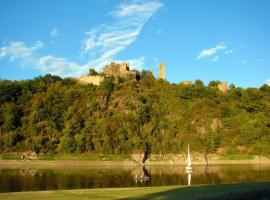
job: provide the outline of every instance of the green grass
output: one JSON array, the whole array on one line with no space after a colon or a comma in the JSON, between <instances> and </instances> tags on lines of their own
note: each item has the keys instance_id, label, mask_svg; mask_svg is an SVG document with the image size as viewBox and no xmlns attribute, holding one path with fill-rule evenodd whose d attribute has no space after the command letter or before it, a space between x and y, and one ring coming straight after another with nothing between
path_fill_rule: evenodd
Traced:
<instances>
[{"instance_id":1,"label":"green grass","mask_svg":"<svg viewBox=\"0 0 270 200\"><path fill-rule=\"evenodd\" d=\"M86 154L64 154L60 155L48 155L40 157L39 160L66 160L91 161L130 161L132 160L130 156L120 155L104 155Z\"/></svg>"},{"instance_id":2,"label":"green grass","mask_svg":"<svg viewBox=\"0 0 270 200\"><path fill-rule=\"evenodd\" d=\"M164 199L199 200L212 200L216 199L223 200L242 199L249 200L259 200L270 199L270 183L251 183L243 184L239 184L217 185L184 187L176 186L145 187L128 188L102 189L95 189L73 190L67 190L36 192L2 193L0 193L0 199L11 200L19 199L22 200L69 200L74 199L79 200L94 199L92 200L121 199L141 199L160 200Z\"/></svg>"},{"instance_id":3,"label":"green grass","mask_svg":"<svg viewBox=\"0 0 270 200\"><path fill-rule=\"evenodd\" d=\"M21 156L19 154L13 153L3 153L5 154L1 154L0 157L1 160L21 160Z\"/></svg>"},{"instance_id":4,"label":"green grass","mask_svg":"<svg viewBox=\"0 0 270 200\"><path fill-rule=\"evenodd\" d=\"M58 154L56 155L49 155L39 156L37 160L54 161L130 161L132 160L130 156L128 155L108 155L88 154ZM20 155L19 154L11 153L7 153L5 154L1 154L0 159L5 160L22 160Z\"/></svg>"},{"instance_id":5,"label":"green grass","mask_svg":"<svg viewBox=\"0 0 270 200\"><path fill-rule=\"evenodd\" d=\"M223 155L225 156L221 156L220 159L221 160L252 160L253 158L253 156L251 155Z\"/></svg>"}]
</instances>

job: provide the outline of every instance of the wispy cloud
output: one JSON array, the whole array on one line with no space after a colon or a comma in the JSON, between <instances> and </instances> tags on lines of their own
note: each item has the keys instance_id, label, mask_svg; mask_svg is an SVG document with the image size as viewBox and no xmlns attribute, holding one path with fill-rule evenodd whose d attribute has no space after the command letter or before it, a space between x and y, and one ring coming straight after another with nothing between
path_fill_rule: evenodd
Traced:
<instances>
[{"instance_id":1,"label":"wispy cloud","mask_svg":"<svg viewBox=\"0 0 270 200\"><path fill-rule=\"evenodd\" d=\"M90 67L99 70L112 61L121 62L125 61L130 63L132 69L142 69L145 58L143 57L127 59L128 60L118 60L115 58L117 54L126 48L137 39L143 26L158 9L164 5L158 0L145 1L143 0L134 0L132 1L122 3L115 7L107 16L111 17L113 21L109 24L104 24L92 29L86 33L86 37L83 42L82 53L89 61L81 65L66 58L56 57L52 55L40 56L36 55L37 50L43 47L43 43L39 41L29 48L24 42L18 41L11 42L7 45L0 48L0 59L7 58L11 61L18 60L21 64L26 62L33 67L38 69L44 73L50 73L64 77L71 76L79 76L85 74ZM59 29L55 28L49 33L53 37L60 35Z\"/></svg>"},{"instance_id":2,"label":"wispy cloud","mask_svg":"<svg viewBox=\"0 0 270 200\"><path fill-rule=\"evenodd\" d=\"M37 50L43 47L44 46L42 42L41 41L37 41L33 46L27 46L24 42L18 41L11 41L5 46L0 48L0 59L7 58L8 58L10 62L19 61L20 65L24 66L26 65L39 70L45 73L50 73L58 75L65 76L77 75L78 72L80 72L81 66L64 58L58 58L50 55L46 56L39 56L36 54Z\"/></svg>"},{"instance_id":3,"label":"wispy cloud","mask_svg":"<svg viewBox=\"0 0 270 200\"><path fill-rule=\"evenodd\" d=\"M41 48L44 46L42 42L40 41L38 41L31 47L26 46L24 42L18 41L10 41L7 46L4 46L0 48L0 59L3 58L9 58L10 61L18 60L23 59L27 59L31 58L36 50Z\"/></svg>"},{"instance_id":4,"label":"wispy cloud","mask_svg":"<svg viewBox=\"0 0 270 200\"><path fill-rule=\"evenodd\" d=\"M230 54L234 52L234 50L232 49L228 50L227 50L223 53L226 54Z\"/></svg>"},{"instance_id":5,"label":"wispy cloud","mask_svg":"<svg viewBox=\"0 0 270 200\"><path fill-rule=\"evenodd\" d=\"M220 59L218 58L220 57L216 56L210 61L212 62L216 62Z\"/></svg>"},{"instance_id":6,"label":"wispy cloud","mask_svg":"<svg viewBox=\"0 0 270 200\"><path fill-rule=\"evenodd\" d=\"M62 77L79 76L80 74L82 68L83 70L83 66L81 66L74 62L68 60L68 59L56 57L49 55L47 56L45 56L37 58L35 60L36 65L34 66L37 70L38 69L44 73L49 73L64 76Z\"/></svg>"},{"instance_id":7,"label":"wispy cloud","mask_svg":"<svg viewBox=\"0 0 270 200\"><path fill-rule=\"evenodd\" d=\"M104 63L108 63L115 59L115 56L126 48L137 39L140 33L143 26L149 19L163 4L159 1L154 0L150 1L139 1L135 0L133 1L127 2L117 5L113 11L109 12L109 16L113 17L113 22L109 25L107 24L94 28L87 32L87 38L84 40L82 49L84 54L88 55L91 61L87 64L91 65L96 66L99 71L104 65Z\"/></svg>"},{"instance_id":8,"label":"wispy cloud","mask_svg":"<svg viewBox=\"0 0 270 200\"><path fill-rule=\"evenodd\" d=\"M59 29L55 27L55 28L52 29L50 33L51 38L52 37L56 37L60 35L60 33Z\"/></svg>"},{"instance_id":9,"label":"wispy cloud","mask_svg":"<svg viewBox=\"0 0 270 200\"><path fill-rule=\"evenodd\" d=\"M202 50L196 58L197 60L201 60L200 59L214 55L220 51L224 51L226 48L227 50L227 48L224 43L225 42L222 42L216 46L212 48Z\"/></svg>"}]
</instances>

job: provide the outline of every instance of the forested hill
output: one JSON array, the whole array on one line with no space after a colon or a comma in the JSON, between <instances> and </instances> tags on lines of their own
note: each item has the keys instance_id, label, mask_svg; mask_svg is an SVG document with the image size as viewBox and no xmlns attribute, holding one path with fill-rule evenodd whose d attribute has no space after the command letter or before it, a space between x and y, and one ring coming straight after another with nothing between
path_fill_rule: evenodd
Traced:
<instances>
[{"instance_id":1,"label":"forested hill","mask_svg":"<svg viewBox=\"0 0 270 200\"><path fill-rule=\"evenodd\" d=\"M226 154L255 154L270 155L270 86L264 85L260 88L250 88L246 89L236 88L232 84L225 95L217 89L217 81L212 81L207 87L198 79L191 87L179 84L171 84L166 81L153 78L150 72L143 71L139 82L134 82L118 79L118 81L107 78L99 86L78 84L75 79L68 78L62 79L56 76L48 75L31 80L19 81L0 80L0 152L20 152L29 150L45 154L90 152L108 154L128 154L145 151L148 147L152 153L180 153L188 142L192 147L193 151L204 152L214 152Z\"/></svg>"}]
</instances>

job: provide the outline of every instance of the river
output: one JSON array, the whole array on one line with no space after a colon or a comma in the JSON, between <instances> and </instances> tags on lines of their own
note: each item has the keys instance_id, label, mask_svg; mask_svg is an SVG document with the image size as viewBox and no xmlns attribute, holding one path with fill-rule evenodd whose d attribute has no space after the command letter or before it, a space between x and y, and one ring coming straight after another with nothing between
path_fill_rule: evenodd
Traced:
<instances>
[{"instance_id":1,"label":"river","mask_svg":"<svg viewBox=\"0 0 270 200\"><path fill-rule=\"evenodd\" d=\"M0 168L0 192L30 191L45 190L76 189L93 188L131 187L150 186L175 185L187 185L187 175L185 172L185 167L176 165L162 165L158 166L103 166L71 167L63 166L51 169L37 168ZM270 182L270 165L213 165L207 167L203 166L193 166L191 185L204 184L237 183L242 182ZM144 175L149 176L149 180L135 180L134 177Z\"/></svg>"}]
</instances>

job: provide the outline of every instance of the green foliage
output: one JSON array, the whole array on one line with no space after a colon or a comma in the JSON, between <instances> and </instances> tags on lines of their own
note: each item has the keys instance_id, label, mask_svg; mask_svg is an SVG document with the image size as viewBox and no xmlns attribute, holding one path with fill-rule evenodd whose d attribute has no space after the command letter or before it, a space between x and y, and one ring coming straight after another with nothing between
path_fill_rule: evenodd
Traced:
<instances>
[{"instance_id":1,"label":"green foliage","mask_svg":"<svg viewBox=\"0 0 270 200\"><path fill-rule=\"evenodd\" d=\"M269 155L270 135L270 87L266 84L258 89L254 88L241 89L232 85L226 94L221 93L217 88L218 81L213 81L206 87L200 79L190 86L172 84L160 79L155 79L149 71L141 71L140 81L134 82L110 78L106 78L99 86L78 84L75 79L69 78L62 79L56 76L48 75L31 80L19 81L10 81L4 80L0 81L0 152L24 151L32 150L38 153L50 154L67 153L122 154L141 153L147 149L153 153L161 154L168 153L179 153L184 150L188 142L194 151L210 153L214 153L221 149L226 149L227 154L254 154ZM213 129L213 121L217 121L219 119L222 126L217 129Z\"/></svg>"},{"instance_id":2,"label":"green foliage","mask_svg":"<svg viewBox=\"0 0 270 200\"><path fill-rule=\"evenodd\" d=\"M60 152L69 153L73 153L76 149L76 144L74 138L69 134L65 134L61 139L59 145L59 150Z\"/></svg>"},{"instance_id":3,"label":"green foliage","mask_svg":"<svg viewBox=\"0 0 270 200\"><path fill-rule=\"evenodd\" d=\"M219 84L222 82L218 81L210 81L208 85L210 87L216 88L218 85Z\"/></svg>"},{"instance_id":4,"label":"green foliage","mask_svg":"<svg viewBox=\"0 0 270 200\"><path fill-rule=\"evenodd\" d=\"M89 71L88 75L93 76L99 75L98 74L98 72L94 69L89 69Z\"/></svg>"},{"instance_id":5,"label":"green foliage","mask_svg":"<svg viewBox=\"0 0 270 200\"><path fill-rule=\"evenodd\" d=\"M110 78L105 78L104 81L101 82L100 87L101 92L106 96L113 92L114 88L114 83L112 79Z\"/></svg>"},{"instance_id":6,"label":"green foliage","mask_svg":"<svg viewBox=\"0 0 270 200\"><path fill-rule=\"evenodd\" d=\"M4 138L5 142L4 140L6 148L10 148L14 146L16 146L16 144L22 140L23 140L23 137L19 134L15 132L10 132L6 134Z\"/></svg>"},{"instance_id":7,"label":"green foliage","mask_svg":"<svg viewBox=\"0 0 270 200\"><path fill-rule=\"evenodd\" d=\"M217 151L219 147L220 143L220 136L216 133L214 133L210 132L203 136L202 140L204 149L205 149L205 152L209 153L213 153Z\"/></svg>"}]
</instances>

